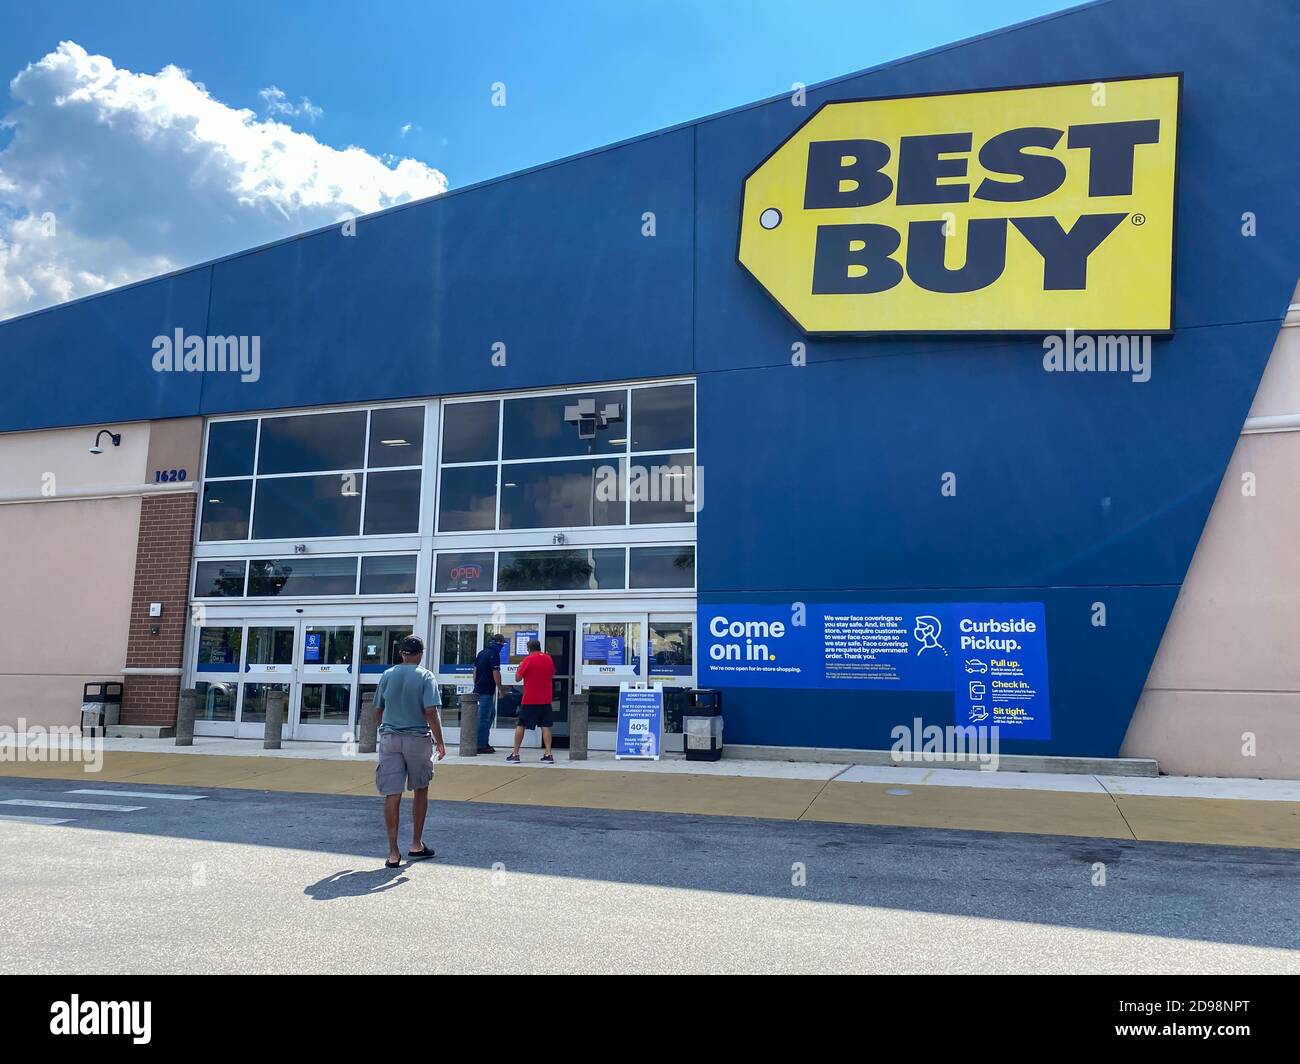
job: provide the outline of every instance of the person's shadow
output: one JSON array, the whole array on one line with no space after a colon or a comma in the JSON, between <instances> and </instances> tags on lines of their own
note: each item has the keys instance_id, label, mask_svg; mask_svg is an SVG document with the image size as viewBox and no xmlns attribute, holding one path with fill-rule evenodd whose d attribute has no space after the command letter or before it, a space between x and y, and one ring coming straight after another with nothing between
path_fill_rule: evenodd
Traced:
<instances>
[{"instance_id":1,"label":"person's shadow","mask_svg":"<svg viewBox=\"0 0 1300 1064\"><path fill-rule=\"evenodd\" d=\"M377 869L364 871L346 870L332 874L317 882L306 887L304 893L315 900L326 901L342 897L361 897L385 892L410 881L402 872L401 868L391 869L385 867Z\"/></svg>"}]
</instances>

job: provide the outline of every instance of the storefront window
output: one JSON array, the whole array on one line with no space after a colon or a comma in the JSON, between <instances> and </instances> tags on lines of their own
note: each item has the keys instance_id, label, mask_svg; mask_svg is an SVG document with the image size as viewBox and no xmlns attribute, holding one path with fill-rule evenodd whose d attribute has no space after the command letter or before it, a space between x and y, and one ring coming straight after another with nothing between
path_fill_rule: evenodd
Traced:
<instances>
[{"instance_id":1,"label":"storefront window","mask_svg":"<svg viewBox=\"0 0 1300 1064\"><path fill-rule=\"evenodd\" d=\"M210 424L205 474L208 478L250 476L253 472L258 423L255 419L238 421L214 422Z\"/></svg>"},{"instance_id":2,"label":"storefront window","mask_svg":"<svg viewBox=\"0 0 1300 1064\"><path fill-rule=\"evenodd\" d=\"M210 424L200 534L200 541L301 539L418 533L420 520L425 406L409 406L215 422ZM253 471L253 449L258 453L254 478L246 479Z\"/></svg>"},{"instance_id":3,"label":"storefront window","mask_svg":"<svg viewBox=\"0 0 1300 1064\"><path fill-rule=\"evenodd\" d=\"M360 595L377 595L410 594L415 592L416 584L417 556L413 555L377 555L362 557L361 568Z\"/></svg>"},{"instance_id":4,"label":"storefront window","mask_svg":"<svg viewBox=\"0 0 1300 1064\"><path fill-rule=\"evenodd\" d=\"M363 466L367 416L365 409L342 412L291 416L262 419L257 471L259 475L316 471L357 469Z\"/></svg>"},{"instance_id":5,"label":"storefront window","mask_svg":"<svg viewBox=\"0 0 1300 1064\"><path fill-rule=\"evenodd\" d=\"M501 551L500 557L499 591L543 591L620 590L625 587L624 549L619 547L575 550Z\"/></svg>"},{"instance_id":6,"label":"storefront window","mask_svg":"<svg viewBox=\"0 0 1300 1064\"><path fill-rule=\"evenodd\" d=\"M694 521L696 480L693 455L689 453L643 455L633 459L628 484L629 511L631 524L674 523L689 523Z\"/></svg>"},{"instance_id":7,"label":"storefront window","mask_svg":"<svg viewBox=\"0 0 1300 1064\"><path fill-rule=\"evenodd\" d=\"M505 529L562 528L619 525L626 524L626 510L620 486L624 479L625 459L616 459L544 462L503 465L502 477L500 528Z\"/></svg>"},{"instance_id":8,"label":"storefront window","mask_svg":"<svg viewBox=\"0 0 1300 1064\"><path fill-rule=\"evenodd\" d=\"M491 552L454 552L437 554L436 559L434 589L435 593L459 592L491 592L494 588L494 577L495 555Z\"/></svg>"},{"instance_id":9,"label":"storefront window","mask_svg":"<svg viewBox=\"0 0 1300 1064\"><path fill-rule=\"evenodd\" d=\"M656 546L629 548L629 587L633 589L664 589L693 588L695 584L695 547L691 545Z\"/></svg>"},{"instance_id":10,"label":"storefront window","mask_svg":"<svg viewBox=\"0 0 1300 1064\"><path fill-rule=\"evenodd\" d=\"M442 464L474 462L496 462L498 457L498 423L500 403L497 399L482 402L448 403L443 406Z\"/></svg>"},{"instance_id":11,"label":"storefront window","mask_svg":"<svg viewBox=\"0 0 1300 1064\"><path fill-rule=\"evenodd\" d=\"M694 523L694 385L678 384L526 396L495 401L444 404L438 527L441 532L607 527L634 524ZM647 451L629 463L629 453ZM500 417L500 447L496 442Z\"/></svg>"},{"instance_id":12,"label":"storefront window","mask_svg":"<svg viewBox=\"0 0 1300 1064\"><path fill-rule=\"evenodd\" d=\"M673 677L690 676L693 670L693 626L690 621L678 622L651 621L649 627L650 650L649 667L649 676Z\"/></svg>"},{"instance_id":13,"label":"storefront window","mask_svg":"<svg viewBox=\"0 0 1300 1064\"><path fill-rule=\"evenodd\" d=\"M627 437L626 410L627 391L620 390L536 396L505 400L502 436L502 459L507 460L622 453L626 450Z\"/></svg>"},{"instance_id":14,"label":"storefront window","mask_svg":"<svg viewBox=\"0 0 1300 1064\"><path fill-rule=\"evenodd\" d=\"M631 451L670 450L694 449L694 387L688 384L632 389Z\"/></svg>"},{"instance_id":15,"label":"storefront window","mask_svg":"<svg viewBox=\"0 0 1300 1064\"><path fill-rule=\"evenodd\" d=\"M248 538L253 482L248 479L205 483L200 526L200 538L204 541L244 540Z\"/></svg>"},{"instance_id":16,"label":"storefront window","mask_svg":"<svg viewBox=\"0 0 1300 1064\"><path fill-rule=\"evenodd\" d=\"M404 466L421 466L423 461L424 420L425 411L423 406L375 409L371 413L368 465L371 469Z\"/></svg>"},{"instance_id":17,"label":"storefront window","mask_svg":"<svg viewBox=\"0 0 1300 1064\"><path fill-rule=\"evenodd\" d=\"M367 473L364 526L363 533L367 535L396 534L418 532L419 526L421 487L421 470L414 469L391 472Z\"/></svg>"},{"instance_id":18,"label":"storefront window","mask_svg":"<svg viewBox=\"0 0 1300 1064\"><path fill-rule=\"evenodd\" d=\"M246 560L234 561L204 561L197 563L194 588L195 598L214 597L242 597L245 593Z\"/></svg>"},{"instance_id":19,"label":"storefront window","mask_svg":"<svg viewBox=\"0 0 1300 1064\"><path fill-rule=\"evenodd\" d=\"M495 526L496 516L497 467L493 465L444 468L441 475L438 528L443 532L492 530Z\"/></svg>"},{"instance_id":20,"label":"storefront window","mask_svg":"<svg viewBox=\"0 0 1300 1064\"><path fill-rule=\"evenodd\" d=\"M291 596L351 596L356 592L357 556L329 557L298 556L291 558L251 561L248 587L250 597Z\"/></svg>"},{"instance_id":21,"label":"storefront window","mask_svg":"<svg viewBox=\"0 0 1300 1064\"><path fill-rule=\"evenodd\" d=\"M353 536L359 532L361 509L361 482L359 474L348 474L260 479L257 483L253 539L278 539Z\"/></svg>"}]
</instances>

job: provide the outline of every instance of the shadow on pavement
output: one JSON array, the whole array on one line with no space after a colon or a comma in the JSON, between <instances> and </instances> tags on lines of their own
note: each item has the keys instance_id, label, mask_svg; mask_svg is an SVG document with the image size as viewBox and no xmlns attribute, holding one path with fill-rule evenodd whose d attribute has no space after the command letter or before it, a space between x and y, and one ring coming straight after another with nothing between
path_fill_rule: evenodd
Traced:
<instances>
[{"instance_id":1,"label":"shadow on pavement","mask_svg":"<svg viewBox=\"0 0 1300 1064\"><path fill-rule=\"evenodd\" d=\"M387 850L380 801L372 797L164 787L158 791L202 793L205 801L130 800L147 808L134 812L66 812L72 823L44 826L53 846L77 846L76 832L91 831L281 849L290 865L296 852L333 855L356 865L304 887L306 895L321 901L386 893L398 885L435 894L446 886L443 867L580 880L948 915L1221 943L1300 949L1300 908L1294 904L1300 879L1300 851L922 828L907 828L467 802L431 802L425 837L439 852L438 858L393 870L382 867ZM69 781L0 778L0 798L63 799ZM400 844L410 839L409 801L403 801ZM1097 884L1097 865L1105 865L1105 886ZM122 790L147 791L147 785L132 784Z\"/></svg>"},{"instance_id":2,"label":"shadow on pavement","mask_svg":"<svg viewBox=\"0 0 1300 1064\"><path fill-rule=\"evenodd\" d=\"M378 869L363 871L346 870L332 874L306 887L304 893L315 900L322 901L334 900L343 897L362 897L386 892L410 881L401 868L391 869L383 867Z\"/></svg>"}]
</instances>

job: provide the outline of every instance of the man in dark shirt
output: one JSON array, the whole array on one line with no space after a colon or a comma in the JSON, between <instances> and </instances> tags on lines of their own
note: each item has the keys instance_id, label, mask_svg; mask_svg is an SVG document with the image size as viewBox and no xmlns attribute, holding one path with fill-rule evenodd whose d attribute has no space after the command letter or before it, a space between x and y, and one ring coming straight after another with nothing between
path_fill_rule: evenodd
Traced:
<instances>
[{"instance_id":1,"label":"man in dark shirt","mask_svg":"<svg viewBox=\"0 0 1300 1064\"><path fill-rule=\"evenodd\" d=\"M495 754L495 749L489 745L490 731L495 713L495 699L504 692L500 670L501 656L507 641L505 636L500 633L496 633L488 638L484 647L476 657L474 665L474 692L478 697L477 750L478 754Z\"/></svg>"}]
</instances>

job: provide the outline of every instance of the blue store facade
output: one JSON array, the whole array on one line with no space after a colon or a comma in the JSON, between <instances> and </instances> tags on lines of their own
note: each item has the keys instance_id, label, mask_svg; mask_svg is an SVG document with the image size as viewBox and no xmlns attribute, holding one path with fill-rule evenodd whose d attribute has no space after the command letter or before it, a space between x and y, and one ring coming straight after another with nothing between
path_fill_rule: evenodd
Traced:
<instances>
[{"instance_id":1,"label":"blue store facade","mask_svg":"<svg viewBox=\"0 0 1300 1064\"><path fill-rule=\"evenodd\" d=\"M355 236L333 227L0 325L0 431L11 432L201 417L218 426L258 413L419 407L425 432L445 432L453 402L500 394L513 401L566 389L563 406L607 392L637 433L637 385L694 387L694 437L667 430L619 454L654 453L703 470L699 510L648 533L629 517L613 539L566 531L579 548L695 547L693 587L660 588L652 605L586 606L595 621L624 609L676 624L695 609L693 683L724 688L727 742L773 746L887 749L897 723L957 724L967 673L949 627L984 604L1019 605L1038 618L1045 728L1003 732L1003 753L1116 756L1300 274L1300 231L1293 222L1300 163L1292 132L1300 104L1292 44L1300 38L1300 8L1272 1L1113 0L1062 13L811 88L799 107L788 95L356 221ZM820 336L806 334L736 259L744 179L825 103L1167 74L1181 74L1172 332L1153 338L1150 380L1135 385L1126 373L1045 373L1043 334ZM731 683L708 668L714 617L793 621L801 603L815 628L825 616L905 618L902 679L834 681L813 661L802 677ZM410 618L440 648L439 616L476 563L446 559L459 575L449 581L437 554L485 553L437 522L438 502L424 498L418 532L420 604ZM258 336L260 374L156 372L155 337ZM939 618L943 653L963 663L953 678L910 681L921 645L914 613ZM448 457L430 438L410 464L426 493L450 482ZM196 562L276 556L309 535L289 526L272 547L205 551L199 534ZM510 538L498 512L485 552L552 544L566 529L533 521L538 538ZM581 673L584 642L624 638L597 626L567 628ZM467 644L481 639L503 589L486 587ZM293 668L299 677L321 645L303 635ZM195 680L198 635L190 634L179 668ZM564 597L538 591L536 613L556 615ZM509 600L496 624L528 611L527 598ZM508 438L494 454L504 492ZM381 609L399 627L409 616L390 602ZM582 432L551 403L543 416ZM199 525L212 491L197 483ZM1246 211L1257 220L1258 236L1242 234ZM372 455L356 467L373 478L378 466Z\"/></svg>"}]
</instances>

